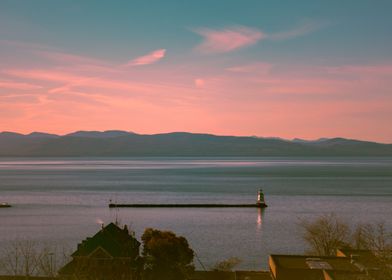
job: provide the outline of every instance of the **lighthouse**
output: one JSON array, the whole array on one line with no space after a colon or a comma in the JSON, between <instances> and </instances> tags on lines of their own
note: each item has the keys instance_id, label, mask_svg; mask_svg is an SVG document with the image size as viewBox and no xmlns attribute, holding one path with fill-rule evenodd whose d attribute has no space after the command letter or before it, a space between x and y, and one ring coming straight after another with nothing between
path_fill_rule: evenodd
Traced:
<instances>
[{"instance_id":1,"label":"lighthouse","mask_svg":"<svg viewBox=\"0 0 392 280\"><path fill-rule=\"evenodd\" d=\"M258 207L262 208L267 207L266 202L265 204L264 194L262 190L263 189L259 189L257 197L257 203Z\"/></svg>"}]
</instances>

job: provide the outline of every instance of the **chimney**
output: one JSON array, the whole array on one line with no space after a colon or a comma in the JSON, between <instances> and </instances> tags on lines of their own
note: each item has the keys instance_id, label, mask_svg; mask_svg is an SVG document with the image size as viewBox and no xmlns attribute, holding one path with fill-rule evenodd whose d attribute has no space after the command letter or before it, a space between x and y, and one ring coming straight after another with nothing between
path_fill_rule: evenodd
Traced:
<instances>
[{"instance_id":1,"label":"chimney","mask_svg":"<svg viewBox=\"0 0 392 280\"><path fill-rule=\"evenodd\" d=\"M127 225L124 225L123 229L125 233L127 233L128 235L129 231L128 233L128 229Z\"/></svg>"}]
</instances>

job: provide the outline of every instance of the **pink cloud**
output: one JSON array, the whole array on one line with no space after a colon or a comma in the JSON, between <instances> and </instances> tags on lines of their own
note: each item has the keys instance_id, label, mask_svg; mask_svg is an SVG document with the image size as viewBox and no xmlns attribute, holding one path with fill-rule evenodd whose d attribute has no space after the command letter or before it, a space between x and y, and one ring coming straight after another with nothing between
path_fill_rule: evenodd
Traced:
<instances>
[{"instance_id":1,"label":"pink cloud","mask_svg":"<svg viewBox=\"0 0 392 280\"><path fill-rule=\"evenodd\" d=\"M33 90L42 88L42 86L32 84L28 83L21 82L7 81L0 81L0 89L7 89L26 90Z\"/></svg>"},{"instance_id":2,"label":"pink cloud","mask_svg":"<svg viewBox=\"0 0 392 280\"><path fill-rule=\"evenodd\" d=\"M244 47L254 45L260 40L264 39L273 40L285 40L305 35L321 28L327 25L327 23L308 21L290 30L274 33L267 34L257 29L243 26L237 26L219 30L214 29L202 28L193 30L205 39L202 43L195 48L202 53L221 53L233 51Z\"/></svg>"},{"instance_id":3,"label":"pink cloud","mask_svg":"<svg viewBox=\"0 0 392 280\"><path fill-rule=\"evenodd\" d=\"M165 57L166 51L166 49L158 49L148 54L137 58L128 62L126 66L133 66L146 65L155 63Z\"/></svg>"},{"instance_id":4,"label":"pink cloud","mask_svg":"<svg viewBox=\"0 0 392 280\"><path fill-rule=\"evenodd\" d=\"M263 62L254 62L256 63L252 63L243 65L234 66L226 68L227 71L237 73L242 73L246 74L250 73L257 74L262 74L264 75L268 74L273 66L272 64Z\"/></svg>"},{"instance_id":5,"label":"pink cloud","mask_svg":"<svg viewBox=\"0 0 392 280\"><path fill-rule=\"evenodd\" d=\"M202 43L196 47L197 50L204 53L222 53L229 52L248 46L254 45L265 36L262 32L256 29L243 26L238 26L219 30L208 29L206 28L200 29L196 29L195 32L202 36L204 39Z\"/></svg>"},{"instance_id":6,"label":"pink cloud","mask_svg":"<svg viewBox=\"0 0 392 280\"><path fill-rule=\"evenodd\" d=\"M223 134L314 138L325 136L341 136L391 142L392 132L390 126L392 99L389 89L392 85L392 63L386 61L384 65L352 65L320 66L285 64L270 64L262 61L242 62L236 64L218 63L215 59L183 61L181 65L163 65L159 67L126 67L110 62L55 51L51 52L35 51L44 58L37 64L35 59L10 66L3 64L0 74L3 87L0 96L0 127L4 130L27 132L35 130L63 133L83 129L102 130L115 128L146 133L153 133L184 130Z\"/></svg>"},{"instance_id":7,"label":"pink cloud","mask_svg":"<svg viewBox=\"0 0 392 280\"><path fill-rule=\"evenodd\" d=\"M89 94L85 94L80 92L76 92L68 91L70 92L53 94L47 96L45 100L52 101L63 102L82 103L87 105L85 106L106 106L106 104L101 96L97 95Z\"/></svg>"},{"instance_id":8,"label":"pink cloud","mask_svg":"<svg viewBox=\"0 0 392 280\"><path fill-rule=\"evenodd\" d=\"M200 78L198 78L194 80L194 83L197 88L203 88L205 85L205 80Z\"/></svg>"},{"instance_id":9,"label":"pink cloud","mask_svg":"<svg viewBox=\"0 0 392 280\"><path fill-rule=\"evenodd\" d=\"M31 49L36 49L49 50L49 49L53 50L54 48L46 45L28 42L13 40L7 40L1 39L0 41L0 45L4 45L14 47L12 48Z\"/></svg>"},{"instance_id":10,"label":"pink cloud","mask_svg":"<svg viewBox=\"0 0 392 280\"><path fill-rule=\"evenodd\" d=\"M151 73L146 77L142 77L136 80L129 79L129 72L124 70L118 75L113 76L109 75L103 75L95 76L84 73L72 72L71 69L67 71L58 71L50 69L11 69L1 71L7 75L22 79L36 80L45 85L43 91L49 94L54 94L79 92L109 96L112 98L128 98L132 96L137 96L140 98L150 99L151 102L157 102L157 96L169 95L171 101L180 100L185 100L190 97L186 93L196 89L190 85L181 85L180 81L173 83L168 82L165 74L160 72L156 74ZM156 82L150 82L151 80Z\"/></svg>"},{"instance_id":11,"label":"pink cloud","mask_svg":"<svg viewBox=\"0 0 392 280\"><path fill-rule=\"evenodd\" d=\"M0 95L0 103L11 103L22 104L39 103L39 97L35 95L4 95L6 96Z\"/></svg>"},{"instance_id":12,"label":"pink cloud","mask_svg":"<svg viewBox=\"0 0 392 280\"><path fill-rule=\"evenodd\" d=\"M330 23L322 22L307 21L297 26L290 30L281 32L273 33L267 35L267 38L273 40L287 40L293 38L299 37L311 33L328 25Z\"/></svg>"},{"instance_id":13,"label":"pink cloud","mask_svg":"<svg viewBox=\"0 0 392 280\"><path fill-rule=\"evenodd\" d=\"M142 83L133 82L128 80L117 80L106 77L97 77L62 71L57 71L42 69L33 69L29 70L10 70L2 71L10 75L23 79L33 79L48 82L57 82L62 84L58 86L47 86L50 88L47 92L52 93L69 92L76 88L82 88L89 91L93 91L95 89L105 89L122 91L126 91L130 94L131 93L151 92L153 87Z\"/></svg>"},{"instance_id":14,"label":"pink cloud","mask_svg":"<svg viewBox=\"0 0 392 280\"><path fill-rule=\"evenodd\" d=\"M390 76L392 75L392 66L390 65L343 65L345 66L333 67L325 67L326 72L333 74L343 75L354 74L362 76L371 76L375 75Z\"/></svg>"},{"instance_id":15,"label":"pink cloud","mask_svg":"<svg viewBox=\"0 0 392 280\"><path fill-rule=\"evenodd\" d=\"M82 79L80 76L70 73L57 71L53 71L44 69L10 69L8 70L3 70L3 73L20 78L31 79L50 81L65 82L72 82L78 81ZM87 77L83 77L84 80Z\"/></svg>"},{"instance_id":16,"label":"pink cloud","mask_svg":"<svg viewBox=\"0 0 392 280\"><path fill-rule=\"evenodd\" d=\"M94 58L83 56L71 54L63 52L53 51L36 51L36 53L42 56L61 63L72 64L83 64L104 65L108 65L108 63L102 60L101 60Z\"/></svg>"}]
</instances>

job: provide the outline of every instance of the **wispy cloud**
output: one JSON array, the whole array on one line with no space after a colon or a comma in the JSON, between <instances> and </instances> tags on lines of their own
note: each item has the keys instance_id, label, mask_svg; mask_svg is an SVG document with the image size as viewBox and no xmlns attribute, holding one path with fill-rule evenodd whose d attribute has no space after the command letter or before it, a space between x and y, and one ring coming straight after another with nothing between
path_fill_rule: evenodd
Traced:
<instances>
[{"instance_id":1,"label":"wispy cloud","mask_svg":"<svg viewBox=\"0 0 392 280\"><path fill-rule=\"evenodd\" d=\"M392 80L392 61L386 61L382 64L356 65L329 64L325 66L302 65L276 62L271 58L265 61L252 59L247 62L242 60L215 59L186 61L183 65L168 64L161 67L124 67L125 61L118 63L52 49L20 48L7 48L20 54L15 58L21 62L14 65L6 63L1 59L0 72L0 126L4 130L27 132L32 128L60 133L82 129L109 129L113 124L125 123L118 129L129 129L129 123L123 120L132 120L132 129L143 133L186 130L203 131L225 134L260 134L277 135L288 138L298 134L310 138L320 135L341 135L356 138L377 134L380 141L392 139L390 126L392 99L390 91ZM293 30L274 39L286 40L316 29L298 27L297 33ZM273 40L272 33L262 33L260 41ZM302 127L314 127L311 133ZM7 53L1 52L1 58L7 58ZM359 118L355 114L362 116L366 112L366 117ZM237 49L247 45L236 45ZM138 65L143 65L139 57Z\"/></svg>"},{"instance_id":2,"label":"wispy cloud","mask_svg":"<svg viewBox=\"0 0 392 280\"><path fill-rule=\"evenodd\" d=\"M264 62L253 62L253 63L242 65L229 67L225 69L230 72L241 73L247 74L248 73L268 74L271 69L273 66L272 64Z\"/></svg>"},{"instance_id":3,"label":"wispy cloud","mask_svg":"<svg viewBox=\"0 0 392 280\"><path fill-rule=\"evenodd\" d=\"M328 73L341 75L344 74L357 74L363 76L367 75L366 76L368 77L373 75L378 76L378 78L385 76L389 76L389 78L392 74L392 66L387 64L388 65L364 65L366 66L360 65L347 65L336 67L328 67L324 68L326 69Z\"/></svg>"},{"instance_id":4,"label":"wispy cloud","mask_svg":"<svg viewBox=\"0 0 392 280\"><path fill-rule=\"evenodd\" d=\"M128 62L126 66L135 66L152 64L160 60L165 57L166 51L166 49L159 49L147 54L137 58Z\"/></svg>"},{"instance_id":5,"label":"wispy cloud","mask_svg":"<svg viewBox=\"0 0 392 280\"><path fill-rule=\"evenodd\" d=\"M0 81L0 89L9 89L26 90L30 90L39 89L43 87L41 86L28 83L21 82L7 81Z\"/></svg>"},{"instance_id":6,"label":"wispy cloud","mask_svg":"<svg viewBox=\"0 0 392 280\"><path fill-rule=\"evenodd\" d=\"M0 95L0 103L4 103L23 104L32 104L39 103L39 97L35 95L25 94L27 95L15 95L12 94L8 95Z\"/></svg>"},{"instance_id":7,"label":"wispy cloud","mask_svg":"<svg viewBox=\"0 0 392 280\"><path fill-rule=\"evenodd\" d=\"M194 29L193 31L203 37L203 41L196 47L196 50L203 53L224 53L234 51L241 48L253 45L262 40L269 40L273 41L286 40L306 35L329 25L331 23L312 21L308 20L297 26L289 30L273 33L267 33L255 28L243 26L235 26L222 29L216 29L204 28Z\"/></svg>"},{"instance_id":8,"label":"wispy cloud","mask_svg":"<svg viewBox=\"0 0 392 280\"><path fill-rule=\"evenodd\" d=\"M289 30L285 31L267 34L268 35L266 37L270 40L286 40L294 38L303 36L308 34L325 27L329 25L330 23L325 22L307 21Z\"/></svg>"},{"instance_id":9,"label":"wispy cloud","mask_svg":"<svg viewBox=\"0 0 392 280\"><path fill-rule=\"evenodd\" d=\"M53 47L42 44L35 43L22 41L0 39L0 45L5 46L9 46L15 48L27 49L40 50L55 50L55 48Z\"/></svg>"},{"instance_id":10,"label":"wispy cloud","mask_svg":"<svg viewBox=\"0 0 392 280\"><path fill-rule=\"evenodd\" d=\"M77 74L70 72L41 69L20 70L14 69L4 70L3 73L22 79L31 79L52 82L58 82L62 84L48 90L49 93L67 92L72 90L77 87L89 88L90 90L99 88L104 89L108 89L132 92L148 92L153 91L154 85L149 85L142 83L135 82L127 80L119 80L106 77L97 77Z\"/></svg>"},{"instance_id":11,"label":"wispy cloud","mask_svg":"<svg viewBox=\"0 0 392 280\"><path fill-rule=\"evenodd\" d=\"M59 51L46 51L38 50L40 51L35 51L35 53L42 57L44 57L56 62L58 62L64 64L80 64L87 65L85 64L94 65L106 66L109 64L105 61L94 58L83 56L68 53Z\"/></svg>"},{"instance_id":12,"label":"wispy cloud","mask_svg":"<svg viewBox=\"0 0 392 280\"><path fill-rule=\"evenodd\" d=\"M43 69L10 69L8 70L3 70L2 72L9 75L20 78L28 79L43 80L47 81L64 82L79 82L87 79L92 77L82 77L72 73L56 71Z\"/></svg>"},{"instance_id":13,"label":"wispy cloud","mask_svg":"<svg viewBox=\"0 0 392 280\"><path fill-rule=\"evenodd\" d=\"M194 30L195 32L203 37L203 42L195 48L202 53L222 53L229 52L248 46L256 44L260 40L266 35L263 32L257 29L243 26L236 26L218 30L214 29L203 28Z\"/></svg>"}]
</instances>

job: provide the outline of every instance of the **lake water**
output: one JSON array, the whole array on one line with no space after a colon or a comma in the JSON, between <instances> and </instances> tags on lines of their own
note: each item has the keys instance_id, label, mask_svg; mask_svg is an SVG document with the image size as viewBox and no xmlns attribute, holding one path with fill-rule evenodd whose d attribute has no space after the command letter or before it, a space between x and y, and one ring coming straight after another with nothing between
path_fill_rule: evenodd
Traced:
<instances>
[{"instance_id":1,"label":"lake water","mask_svg":"<svg viewBox=\"0 0 392 280\"><path fill-rule=\"evenodd\" d=\"M146 227L170 230L186 237L204 266L210 267L217 262L230 257L239 257L242 261L238 269L267 269L268 255L280 253L303 253L305 246L301 238L301 229L297 224L303 219L311 219L323 214L333 212L352 223L384 221L388 228L392 230L392 158L119 158L0 158L0 202L8 202L15 207L0 209L0 248L17 239L27 239L40 242L67 246L72 249L85 237L94 235L100 228L99 221L110 222L117 218L121 223L130 225L139 239ZM260 186L264 190L269 207L263 210L250 208L178 209L109 209L107 205L110 199L120 203L254 203Z\"/></svg>"}]
</instances>

